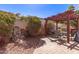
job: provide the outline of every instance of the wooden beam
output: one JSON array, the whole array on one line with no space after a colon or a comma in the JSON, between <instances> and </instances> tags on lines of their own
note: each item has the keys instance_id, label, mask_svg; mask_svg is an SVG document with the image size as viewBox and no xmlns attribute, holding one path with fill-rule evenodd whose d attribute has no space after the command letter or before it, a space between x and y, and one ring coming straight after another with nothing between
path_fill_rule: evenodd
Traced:
<instances>
[{"instance_id":1,"label":"wooden beam","mask_svg":"<svg viewBox=\"0 0 79 59\"><path fill-rule=\"evenodd\" d=\"M70 23L68 19L67 22L67 43L70 43Z\"/></svg>"},{"instance_id":2,"label":"wooden beam","mask_svg":"<svg viewBox=\"0 0 79 59\"><path fill-rule=\"evenodd\" d=\"M58 31L58 22L56 22L56 31Z\"/></svg>"},{"instance_id":3,"label":"wooden beam","mask_svg":"<svg viewBox=\"0 0 79 59\"><path fill-rule=\"evenodd\" d=\"M56 35L58 38L58 21L56 21Z\"/></svg>"}]
</instances>

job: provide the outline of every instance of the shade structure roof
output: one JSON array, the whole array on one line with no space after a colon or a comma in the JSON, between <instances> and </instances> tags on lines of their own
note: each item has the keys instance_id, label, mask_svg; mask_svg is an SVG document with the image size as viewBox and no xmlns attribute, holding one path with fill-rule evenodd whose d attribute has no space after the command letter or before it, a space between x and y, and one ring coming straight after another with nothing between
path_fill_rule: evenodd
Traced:
<instances>
[{"instance_id":1,"label":"shade structure roof","mask_svg":"<svg viewBox=\"0 0 79 59\"><path fill-rule=\"evenodd\" d=\"M58 21L65 20L74 20L79 19L79 15L74 12L76 11L72 10L67 10L69 11L66 11L62 13L60 13L56 15L48 17L45 19L48 20Z\"/></svg>"}]
</instances>

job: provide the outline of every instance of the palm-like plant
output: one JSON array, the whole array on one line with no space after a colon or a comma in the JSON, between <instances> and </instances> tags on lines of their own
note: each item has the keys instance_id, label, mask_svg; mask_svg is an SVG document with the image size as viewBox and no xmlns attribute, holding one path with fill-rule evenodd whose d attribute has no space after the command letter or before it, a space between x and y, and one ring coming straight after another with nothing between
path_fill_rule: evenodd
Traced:
<instances>
[{"instance_id":1,"label":"palm-like plant","mask_svg":"<svg viewBox=\"0 0 79 59\"><path fill-rule=\"evenodd\" d=\"M68 8L68 10L75 10L75 7L72 5L71 4Z\"/></svg>"}]
</instances>

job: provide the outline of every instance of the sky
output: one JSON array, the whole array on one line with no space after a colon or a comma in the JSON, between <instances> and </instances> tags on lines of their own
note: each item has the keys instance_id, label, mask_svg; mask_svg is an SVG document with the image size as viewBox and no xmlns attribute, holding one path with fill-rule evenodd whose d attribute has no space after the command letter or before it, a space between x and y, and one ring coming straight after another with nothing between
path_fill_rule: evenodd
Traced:
<instances>
[{"instance_id":1,"label":"sky","mask_svg":"<svg viewBox=\"0 0 79 59\"><path fill-rule=\"evenodd\" d=\"M55 15L59 13L61 13L67 10L69 5L70 4L0 4L0 10L7 11L7 12L20 13L22 15L29 16L27 15L33 16L37 16L43 18ZM77 10L78 9L79 5L73 5L76 6Z\"/></svg>"}]
</instances>

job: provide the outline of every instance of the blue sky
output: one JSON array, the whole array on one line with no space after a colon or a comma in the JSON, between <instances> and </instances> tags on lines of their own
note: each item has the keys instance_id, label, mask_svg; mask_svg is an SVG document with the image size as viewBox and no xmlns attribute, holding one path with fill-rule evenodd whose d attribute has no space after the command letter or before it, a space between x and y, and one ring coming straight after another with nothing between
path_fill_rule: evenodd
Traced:
<instances>
[{"instance_id":1,"label":"blue sky","mask_svg":"<svg viewBox=\"0 0 79 59\"><path fill-rule=\"evenodd\" d=\"M50 16L63 12L66 10L67 10L67 9L69 5L70 4L0 4L0 10L11 12L16 13L20 13L22 15L27 15L25 16L29 15L36 16L44 18ZM75 4L74 6L76 6Z\"/></svg>"}]
</instances>

